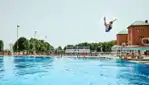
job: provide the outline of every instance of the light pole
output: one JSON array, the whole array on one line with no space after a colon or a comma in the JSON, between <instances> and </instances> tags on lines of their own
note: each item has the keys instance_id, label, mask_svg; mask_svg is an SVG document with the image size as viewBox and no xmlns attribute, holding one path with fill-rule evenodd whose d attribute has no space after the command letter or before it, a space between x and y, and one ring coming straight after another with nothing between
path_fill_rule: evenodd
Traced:
<instances>
[{"instance_id":1,"label":"light pole","mask_svg":"<svg viewBox=\"0 0 149 85\"><path fill-rule=\"evenodd\" d=\"M34 38L36 38L37 31L34 31Z\"/></svg>"},{"instance_id":2,"label":"light pole","mask_svg":"<svg viewBox=\"0 0 149 85\"><path fill-rule=\"evenodd\" d=\"M46 52L46 54L50 52L47 50L46 50L45 54ZM47 36L45 36L45 41L46 43Z\"/></svg>"},{"instance_id":3,"label":"light pole","mask_svg":"<svg viewBox=\"0 0 149 85\"><path fill-rule=\"evenodd\" d=\"M36 52L35 41L34 42L34 54L36 54ZM36 38L37 30L36 32L35 30L34 35L35 40Z\"/></svg>"},{"instance_id":4,"label":"light pole","mask_svg":"<svg viewBox=\"0 0 149 85\"><path fill-rule=\"evenodd\" d=\"M47 38L47 37L46 35L45 38L45 42Z\"/></svg>"},{"instance_id":5,"label":"light pole","mask_svg":"<svg viewBox=\"0 0 149 85\"><path fill-rule=\"evenodd\" d=\"M17 25L17 56L18 54L18 28L21 26Z\"/></svg>"}]
</instances>

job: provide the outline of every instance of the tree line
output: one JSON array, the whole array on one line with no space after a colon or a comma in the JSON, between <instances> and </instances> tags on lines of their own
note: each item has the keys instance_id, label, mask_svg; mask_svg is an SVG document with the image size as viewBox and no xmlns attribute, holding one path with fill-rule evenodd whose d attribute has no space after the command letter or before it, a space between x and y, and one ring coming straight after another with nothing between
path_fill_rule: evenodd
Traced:
<instances>
[{"instance_id":1,"label":"tree line","mask_svg":"<svg viewBox=\"0 0 149 85\"><path fill-rule=\"evenodd\" d=\"M39 40L35 38L30 38L28 41L28 39L24 37L20 37L15 43L13 46L13 51L15 52L19 52L23 51L24 53L24 51L28 53L33 53L34 52L38 53L43 52L52 52L50 51L54 50L53 46L49 44L50 43L43 41L45 40Z\"/></svg>"},{"instance_id":2,"label":"tree line","mask_svg":"<svg viewBox=\"0 0 149 85\"><path fill-rule=\"evenodd\" d=\"M28 53L33 53L34 51L38 53L41 52L52 52L56 53L63 52L65 51L67 47L76 46L85 46L89 47L92 52L94 51L99 52L101 52L101 49L102 47L102 51L105 52L110 52L113 45L114 46L116 44L116 40L114 40L106 42L90 43L86 42L82 43L79 43L75 45L67 45L63 48L60 46L56 48L55 48L51 45L50 44L50 43L43 41L45 40L41 40L34 38L32 38L28 39L24 37L20 37L14 44L13 47L13 51L16 52L23 52L21 51L25 52L24 51ZM3 51L4 47L4 44L2 40L0 40L0 51Z\"/></svg>"},{"instance_id":3,"label":"tree line","mask_svg":"<svg viewBox=\"0 0 149 85\"><path fill-rule=\"evenodd\" d=\"M3 51L4 49L4 44L2 40L0 40L0 51Z\"/></svg>"},{"instance_id":4,"label":"tree line","mask_svg":"<svg viewBox=\"0 0 149 85\"><path fill-rule=\"evenodd\" d=\"M116 40L112 40L112 41L105 42L91 43L86 43L88 42L81 43L74 45L68 45L64 47L64 51L67 47L78 46L85 46L89 47L92 52L95 51L93 52L97 51L95 52L102 52L100 51L107 52L111 52L111 50L112 46L116 45ZM102 50L101 51L101 49L102 49Z\"/></svg>"}]
</instances>

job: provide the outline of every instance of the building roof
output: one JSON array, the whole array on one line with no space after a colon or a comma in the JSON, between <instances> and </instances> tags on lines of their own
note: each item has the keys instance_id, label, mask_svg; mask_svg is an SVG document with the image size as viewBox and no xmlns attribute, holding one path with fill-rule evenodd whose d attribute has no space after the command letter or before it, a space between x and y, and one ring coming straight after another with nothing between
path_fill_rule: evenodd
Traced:
<instances>
[{"instance_id":1,"label":"building roof","mask_svg":"<svg viewBox=\"0 0 149 85\"><path fill-rule=\"evenodd\" d=\"M136 21L132 23L129 27L132 26L140 26L149 25L148 21L147 20L145 21ZM146 23L146 21L147 21L147 22Z\"/></svg>"},{"instance_id":2,"label":"building roof","mask_svg":"<svg viewBox=\"0 0 149 85\"><path fill-rule=\"evenodd\" d=\"M128 30L126 29L127 30L123 30L119 32L117 33L119 34L128 34Z\"/></svg>"}]
</instances>

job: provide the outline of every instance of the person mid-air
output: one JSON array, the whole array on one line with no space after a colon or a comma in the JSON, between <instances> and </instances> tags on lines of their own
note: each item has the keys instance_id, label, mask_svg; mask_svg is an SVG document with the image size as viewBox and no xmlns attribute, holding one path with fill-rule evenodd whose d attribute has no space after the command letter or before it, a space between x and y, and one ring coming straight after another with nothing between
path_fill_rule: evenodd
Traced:
<instances>
[{"instance_id":1,"label":"person mid-air","mask_svg":"<svg viewBox=\"0 0 149 85\"><path fill-rule=\"evenodd\" d=\"M112 26L113 22L117 20L118 19L114 19L114 20L109 22L109 24L106 23L106 17L104 17L104 19L105 31L108 32L112 29Z\"/></svg>"}]
</instances>

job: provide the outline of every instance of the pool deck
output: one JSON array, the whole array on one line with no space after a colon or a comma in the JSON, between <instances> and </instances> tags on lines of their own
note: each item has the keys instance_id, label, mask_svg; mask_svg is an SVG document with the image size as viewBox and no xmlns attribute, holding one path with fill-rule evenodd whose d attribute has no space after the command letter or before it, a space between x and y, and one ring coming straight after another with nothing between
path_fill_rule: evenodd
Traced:
<instances>
[{"instance_id":1,"label":"pool deck","mask_svg":"<svg viewBox=\"0 0 149 85\"><path fill-rule=\"evenodd\" d=\"M149 61L139 61L131 60L130 62L140 63L145 64L149 64Z\"/></svg>"},{"instance_id":2,"label":"pool deck","mask_svg":"<svg viewBox=\"0 0 149 85\"><path fill-rule=\"evenodd\" d=\"M130 60L130 62L134 62L138 63L149 64L149 56L146 57L141 60Z\"/></svg>"}]
</instances>

